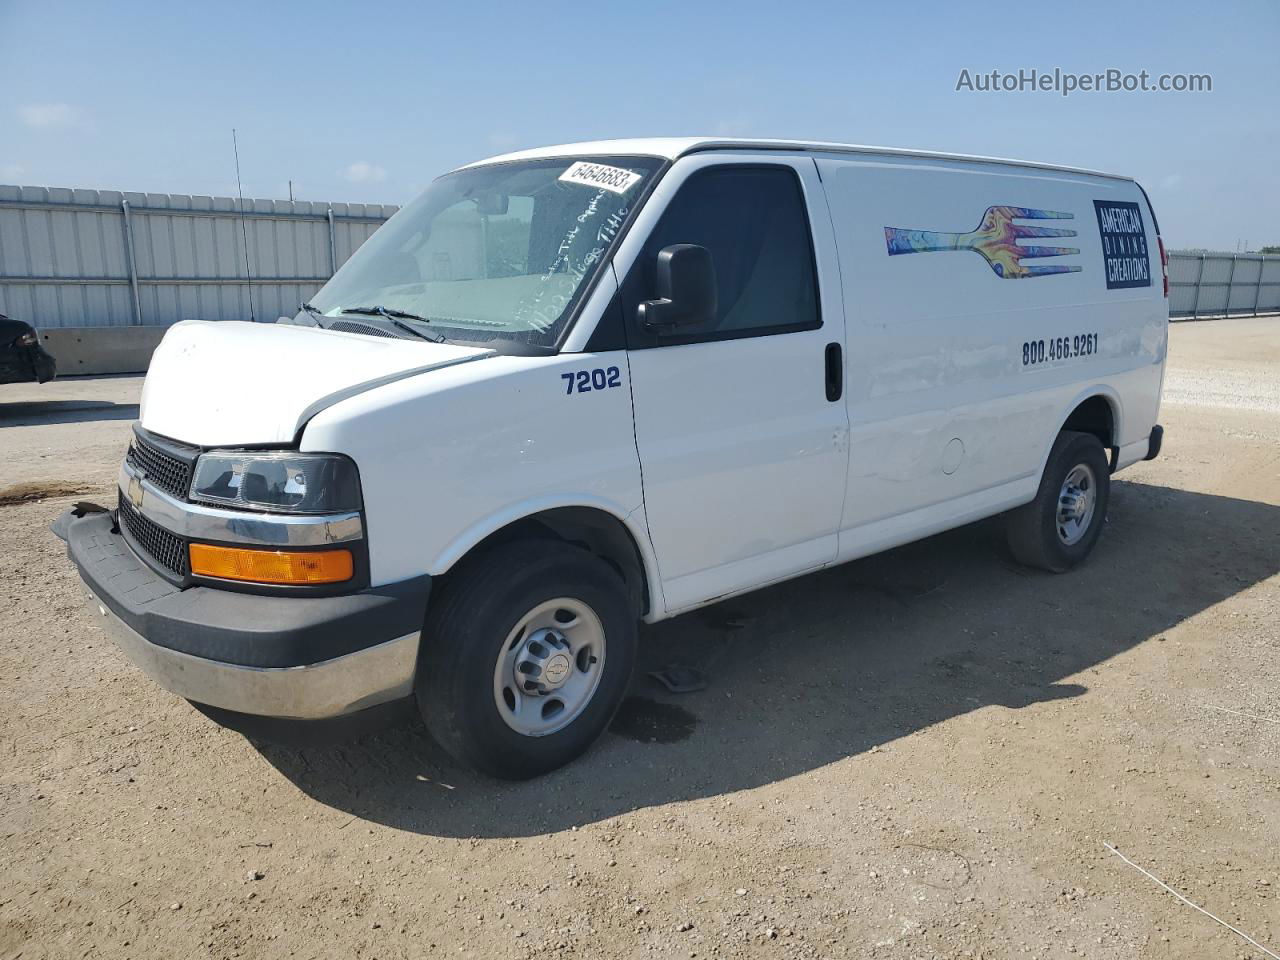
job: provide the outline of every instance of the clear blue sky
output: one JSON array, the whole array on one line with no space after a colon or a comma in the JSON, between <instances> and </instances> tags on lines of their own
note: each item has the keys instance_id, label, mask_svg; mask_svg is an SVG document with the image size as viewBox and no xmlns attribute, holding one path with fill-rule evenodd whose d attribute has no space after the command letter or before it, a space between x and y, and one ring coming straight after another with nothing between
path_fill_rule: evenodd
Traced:
<instances>
[{"instance_id":1,"label":"clear blue sky","mask_svg":"<svg viewBox=\"0 0 1280 960\"><path fill-rule=\"evenodd\" d=\"M283 197L290 178L299 199L403 203L439 173L460 163L523 146L603 137L702 134L828 139L1045 160L1133 174L1150 190L1168 245L1235 249L1238 242L1280 244L1280 99L1277 95L1280 3L1126 2L851 3L725 2L341 3L319 0L303 4L0 0L0 183L234 195L230 129L238 127L245 196ZM968 93L954 90L961 70L1015 72L1021 67L1086 73L1107 69L1213 75L1212 93Z\"/></svg>"}]
</instances>

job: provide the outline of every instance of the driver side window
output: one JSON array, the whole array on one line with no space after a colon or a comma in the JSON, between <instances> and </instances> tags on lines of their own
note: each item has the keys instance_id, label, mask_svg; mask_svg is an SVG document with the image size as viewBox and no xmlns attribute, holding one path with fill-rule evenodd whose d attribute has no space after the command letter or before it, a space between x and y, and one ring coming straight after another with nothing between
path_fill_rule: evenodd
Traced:
<instances>
[{"instance_id":1,"label":"driver side window","mask_svg":"<svg viewBox=\"0 0 1280 960\"><path fill-rule=\"evenodd\" d=\"M672 244L689 243L706 247L714 262L718 293L718 315L705 325L682 328L678 336L657 336L640 329L633 312L630 321L632 346L655 346L767 335L821 327L810 230L797 175L789 166L719 166L695 173L685 182L662 215L637 264L636 296L627 299L632 304L654 297L654 275L658 252Z\"/></svg>"}]
</instances>

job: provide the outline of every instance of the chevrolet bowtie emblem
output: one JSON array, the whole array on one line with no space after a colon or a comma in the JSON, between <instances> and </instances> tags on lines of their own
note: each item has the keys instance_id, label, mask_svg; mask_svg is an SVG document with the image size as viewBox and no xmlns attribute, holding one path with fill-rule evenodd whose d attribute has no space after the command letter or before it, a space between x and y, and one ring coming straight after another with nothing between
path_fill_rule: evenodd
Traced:
<instances>
[{"instance_id":1,"label":"chevrolet bowtie emblem","mask_svg":"<svg viewBox=\"0 0 1280 960\"><path fill-rule=\"evenodd\" d=\"M145 475L141 470L130 477L128 489L128 499L135 509L141 509L144 491L143 490L142 481Z\"/></svg>"}]
</instances>

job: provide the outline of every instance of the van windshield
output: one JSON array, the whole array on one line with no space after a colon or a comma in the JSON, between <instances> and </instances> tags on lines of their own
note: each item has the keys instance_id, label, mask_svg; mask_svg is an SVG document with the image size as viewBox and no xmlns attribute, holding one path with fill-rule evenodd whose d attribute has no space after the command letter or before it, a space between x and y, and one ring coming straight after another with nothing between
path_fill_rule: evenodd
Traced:
<instances>
[{"instance_id":1,"label":"van windshield","mask_svg":"<svg viewBox=\"0 0 1280 960\"><path fill-rule=\"evenodd\" d=\"M441 177L373 234L312 299L309 308L326 318L348 317L375 309L434 334L461 341L512 339L540 346L553 346L616 240L661 161L655 157L560 158L504 163L465 169Z\"/></svg>"}]
</instances>

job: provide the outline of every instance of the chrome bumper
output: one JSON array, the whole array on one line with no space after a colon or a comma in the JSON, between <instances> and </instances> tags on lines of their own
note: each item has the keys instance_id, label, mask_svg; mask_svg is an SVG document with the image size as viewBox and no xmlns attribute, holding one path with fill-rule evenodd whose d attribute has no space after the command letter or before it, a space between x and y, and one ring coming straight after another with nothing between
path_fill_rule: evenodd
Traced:
<instances>
[{"instance_id":1,"label":"chrome bumper","mask_svg":"<svg viewBox=\"0 0 1280 960\"><path fill-rule=\"evenodd\" d=\"M252 667L214 661L153 644L124 622L91 591L85 590L92 612L128 658L166 690L192 701L247 714L302 719L316 719L340 716L407 696L412 692L420 635L417 631L340 657L309 665L274 668Z\"/></svg>"}]
</instances>

